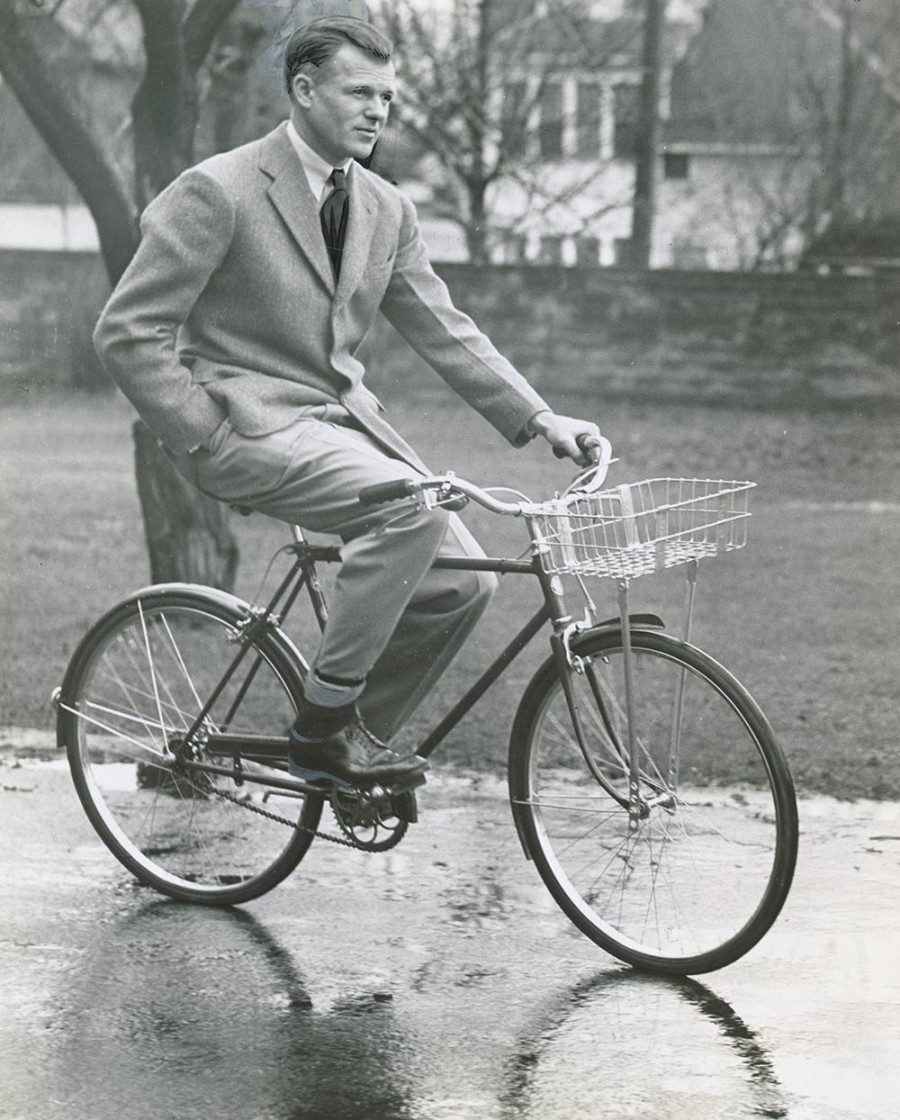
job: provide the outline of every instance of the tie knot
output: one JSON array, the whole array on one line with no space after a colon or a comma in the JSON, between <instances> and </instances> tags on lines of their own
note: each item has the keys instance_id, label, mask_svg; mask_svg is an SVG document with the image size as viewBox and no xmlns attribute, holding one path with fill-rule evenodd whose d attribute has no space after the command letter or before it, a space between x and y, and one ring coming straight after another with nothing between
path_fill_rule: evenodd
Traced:
<instances>
[{"instance_id":1,"label":"tie knot","mask_svg":"<svg viewBox=\"0 0 900 1120\"><path fill-rule=\"evenodd\" d=\"M332 173L331 180L335 190L341 191L346 189L346 179L345 172L339 168L335 168Z\"/></svg>"}]
</instances>

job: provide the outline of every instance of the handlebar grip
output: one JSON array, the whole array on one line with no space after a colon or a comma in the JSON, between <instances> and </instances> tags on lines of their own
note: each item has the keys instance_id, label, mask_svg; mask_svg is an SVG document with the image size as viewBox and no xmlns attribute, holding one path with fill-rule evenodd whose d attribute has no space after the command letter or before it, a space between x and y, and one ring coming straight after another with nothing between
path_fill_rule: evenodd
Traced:
<instances>
[{"instance_id":1,"label":"handlebar grip","mask_svg":"<svg viewBox=\"0 0 900 1120\"><path fill-rule=\"evenodd\" d=\"M602 447L602 440L598 437L590 435L583 435L576 438L577 444L582 451L586 452L594 448L598 448ZM565 451L554 446L553 452L557 458L563 459L568 457Z\"/></svg>"},{"instance_id":2,"label":"handlebar grip","mask_svg":"<svg viewBox=\"0 0 900 1120\"><path fill-rule=\"evenodd\" d=\"M374 505L402 499L411 495L415 491L417 484L413 479L404 479L374 485L362 488L358 495L359 502L364 505Z\"/></svg>"}]
</instances>

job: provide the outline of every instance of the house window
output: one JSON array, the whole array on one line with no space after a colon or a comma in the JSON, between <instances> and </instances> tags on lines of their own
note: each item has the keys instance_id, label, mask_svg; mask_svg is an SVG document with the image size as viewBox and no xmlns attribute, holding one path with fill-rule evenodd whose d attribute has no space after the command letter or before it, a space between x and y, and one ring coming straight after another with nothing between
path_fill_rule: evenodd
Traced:
<instances>
[{"instance_id":1,"label":"house window","mask_svg":"<svg viewBox=\"0 0 900 1120\"><path fill-rule=\"evenodd\" d=\"M583 159L597 159L600 155L601 98L601 90L598 85L586 82L578 82L576 88L576 155Z\"/></svg>"},{"instance_id":2,"label":"house window","mask_svg":"<svg viewBox=\"0 0 900 1120\"><path fill-rule=\"evenodd\" d=\"M526 240L524 235L507 230L503 230L500 238L502 263L507 264L522 264L525 259Z\"/></svg>"},{"instance_id":3,"label":"house window","mask_svg":"<svg viewBox=\"0 0 900 1120\"><path fill-rule=\"evenodd\" d=\"M600 262L600 244L597 237L582 235L577 235L574 240L575 244L575 257L577 266L596 267Z\"/></svg>"},{"instance_id":4,"label":"house window","mask_svg":"<svg viewBox=\"0 0 900 1120\"><path fill-rule=\"evenodd\" d=\"M561 236L551 235L545 235L540 237L540 248L537 263L544 265L559 265L563 263L562 257L563 239Z\"/></svg>"},{"instance_id":5,"label":"house window","mask_svg":"<svg viewBox=\"0 0 900 1120\"><path fill-rule=\"evenodd\" d=\"M563 120L563 108L562 85L560 81L550 81L545 85L541 95L540 104L539 148L542 159L560 159L562 154Z\"/></svg>"},{"instance_id":6,"label":"house window","mask_svg":"<svg viewBox=\"0 0 900 1120\"><path fill-rule=\"evenodd\" d=\"M664 177L668 180L685 180L689 178L689 155L685 153L676 153L666 152L664 155Z\"/></svg>"},{"instance_id":7,"label":"house window","mask_svg":"<svg viewBox=\"0 0 900 1120\"><path fill-rule=\"evenodd\" d=\"M618 267L629 267L633 259L634 252L632 239L629 237L614 239L614 264Z\"/></svg>"},{"instance_id":8,"label":"house window","mask_svg":"<svg viewBox=\"0 0 900 1120\"><path fill-rule=\"evenodd\" d=\"M637 85L619 84L613 88L614 122L614 157L622 159L633 159L636 155L637 149L640 89Z\"/></svg>"},{"instance_id":9,"label":"house window","mask_svg":"<svg viewBox=\"0 0 900 1120\"><path fill-rule=\"evenodd\" d=\"M501 127L504 147L507 155L514 158L525 156L526 122L526 86L524 82L511 82L504 86Z\"/></svg>"}]
</instances>

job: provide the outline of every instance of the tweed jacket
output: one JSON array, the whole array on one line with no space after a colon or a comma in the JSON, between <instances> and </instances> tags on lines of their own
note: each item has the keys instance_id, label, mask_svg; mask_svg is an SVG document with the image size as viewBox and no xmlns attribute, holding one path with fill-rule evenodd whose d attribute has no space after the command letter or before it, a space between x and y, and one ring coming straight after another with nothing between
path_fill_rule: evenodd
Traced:
<instances>
[{"instance_id":1,"label":"tweed jacket","mask_svg":"<svg viewBox=\"0 0 900 1120\"><path fill-rule=\"evenodd\" d=\"M214 157L183 173L148 206L142 218L142 239L136 254L102 313L95 332L95 344L106 369L165 445L178 456L204 443L227 416L236 431L252 438L292 424L302 406L339 402L392 453L421 468L421 461L381 415L384 409L363 383L364 369L356 354L380 309L410 344L458 393L516 446L526 441L527 420L547 405L464 314L454 307L446 287L431 269L412 204L397 188L355 163L348 176L351 204L339 282L335 282L322 235L317 205L283 123L262 139Z\"/></svg>"}]
</instances>

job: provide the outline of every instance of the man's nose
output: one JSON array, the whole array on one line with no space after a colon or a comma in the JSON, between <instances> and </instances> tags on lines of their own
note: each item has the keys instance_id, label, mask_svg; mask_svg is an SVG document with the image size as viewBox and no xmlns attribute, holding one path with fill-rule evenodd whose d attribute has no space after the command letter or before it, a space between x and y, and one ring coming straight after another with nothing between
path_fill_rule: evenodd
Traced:
<instances>
[{"instance_id":1,"label":"man's nose","mask_svg":"<svg viewBox=\"0 0 900 1120\"><path fill-rule=\"evenodd\" d=\"M374 120L386 120L389 106L379 98L369 102L366 108L366 114L369 119Z\"/></svg>"}]
</instances>

